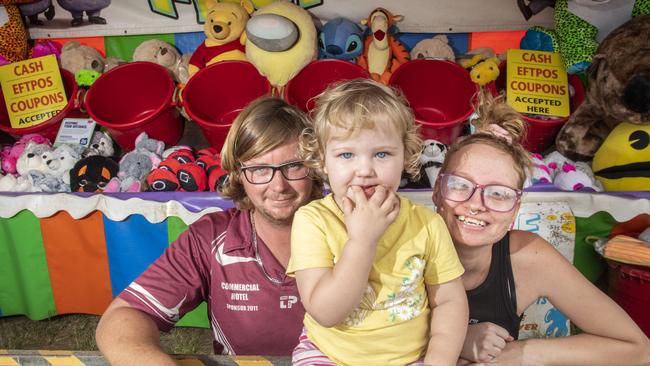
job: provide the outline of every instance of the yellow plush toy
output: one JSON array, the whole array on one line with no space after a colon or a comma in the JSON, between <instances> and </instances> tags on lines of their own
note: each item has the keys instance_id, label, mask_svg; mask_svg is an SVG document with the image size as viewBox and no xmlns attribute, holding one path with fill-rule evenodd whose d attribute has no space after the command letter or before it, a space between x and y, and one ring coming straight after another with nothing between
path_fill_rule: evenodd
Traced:
<instances>
[{"instance_id":1,"label":"yellow plush toy","mask_svg":"<svg viewBox=\"0 0 650 366\"><path fill-rule=\"evenodd\" d=\"M222 3L215 1L208 9L204 26L204 32L206 36L206 40L195 50L189 62L189 75L192 76L201 69L216 62L226 60L246 60L245 51L245 34L244 30L250 14L253 12L254 8L251 0L240 0L239 4L227 2Z\"/></svg>"},{"instance_id":2,"label":"yellow plush toy","mask_svg":"<svg viewBox=\"0 0 650 366\"><path fill-rule=\"evenodd\" d=\"M471 80L481 86L483 86L492 81L496 80L500 74L499 67L500 60L496 57L487 57L482 54L476 54L469 58L459 60L459 64L464 68L470 71Z\"/></svg>"},{"instance_id":3,"label":"yellow plush toy","mask_svg":"<svg viewBox=\"0 0 650 366\"><path fill-rule=\"evenodd\" d=\"M592 169L597 179L603 184L605 191L645 191L650 189L650 125L631 124L626 122L618 125L613 129L596 152L592 164Z\"/></svg>"},{"instance_id":4,"label":"yellow plush toy","mask_svg":"<svg viewBox=\"0 0 650 366\"><path fill-rule=\"evenodd\" d=\"M246 57L257 69L261 74L265 76L273 86L280 89L301 70L317 56L316 28L310 15L305 9L288 1L281 0L273 2L262 7L253 14L246 27L247 40L246 45Z\"/></svg>"}]
</instances>

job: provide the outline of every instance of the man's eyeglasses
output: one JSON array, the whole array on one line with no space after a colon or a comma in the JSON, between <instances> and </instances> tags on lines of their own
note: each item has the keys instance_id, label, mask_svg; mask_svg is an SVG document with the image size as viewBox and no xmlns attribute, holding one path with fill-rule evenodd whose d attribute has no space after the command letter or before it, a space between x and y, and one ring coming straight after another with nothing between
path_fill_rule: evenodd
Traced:
<instances>
[{"instance_id":1,"label":"man's eyeglasses","mask_svg":"<svg viewBox=\"0 0 650 366\"><path fill-rule=\"evenodd\" d=\"M464 202L470 199L474 194L477 189L481 189L481 199L484 206L491 210L499 212L508 212L512 210L519 200L522 194L521 190L502 185L494 184L489 184L485 185L477 184L465 178L451 174L440 174L441 193L443 197L449 200L457 202Z\"/></svg>"},{"instance_id":2,"label":"man's eyeglasses","mask_svg":"<svg viewBox=\"0 0 650 366\"><path fill-rule=\"evenodd\" d=\"M309 170L308 168L304 166L303 161L293 161L277 165L265 165L245 166L241 166L240 169L243 173L247 181L252 184L266 184L272 181L277 170L279 170L284 178L289 181L301 180L307 177Z\"/></svg>"}]
</instances>

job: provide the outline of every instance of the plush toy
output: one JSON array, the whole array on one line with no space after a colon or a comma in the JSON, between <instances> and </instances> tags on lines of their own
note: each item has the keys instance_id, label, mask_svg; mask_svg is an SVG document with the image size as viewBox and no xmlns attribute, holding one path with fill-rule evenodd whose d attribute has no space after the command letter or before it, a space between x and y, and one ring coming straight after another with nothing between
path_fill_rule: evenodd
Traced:
<instances>
[{"instance_id":1,"label":"plush toy","mask_svg":"<svg viewBox=\"0 0 650 366\"><path fill-rule=\"evenodd\" d=\"M102 192L108 183L112 178L116 177L119 170L118 164L111 158L99 155L94 155L83 158L76 163L70 171L70 189L74 192Z\"/></svg>"},{"instance_id":2,"label":"plush toy","mask_svg":"<svg viewBox=\"0 0 650 366\"><path fill-rule=\"evenodd\" d=\"M536 184L552 183L553 179L551 168L547 164L541 154L531 153L532 167L530 174L527 174L526 181L523 187L529 187Z\"/></svg>"},{"instance_id":3,"label":"plush toy","mask_svg":"<svg viewBox=\"0 0 650 366\"><path fill-rule=\"evenodd\" d=\"M565 156L574 160L590 160L603 142L614 128L622 121L639 124L650 124L650 36L650 15L644 15L631 20L611 33L601 44L587 73L588 85L585 100L574 112L556 136L556 149Z\"/></svg>"},{"instance_id":4,"label":"plush toy","mask_svg":"<svg viewBox=\"0 0 650 366\"><path fill-rule=\"evenodd\" d=\"M650 189L650 124L641 125L628 123L621 123L613 129L595 154L592 164L593 171L597 178L603 185L606 191L646 191Z\"/></svg>"},{"instance_id":5,"label":"plush toy","mask_svg":"<svg viewBox=\"0 0 650 366\"><path fill-rule=\"evenodd\" d=\"M47 171L47 166L43 158L45 157L46 159L50 156L49 153L52 150L50 145L46 144L40 144L33 141L29 141L16 163L16 170L19 175L26 175L29 171L34 170L45 172Z\"/></svg>"},{"instance_id":6,"label":"plush toy","mask_svg":"<svg viewBox=\"0 0 650 366\"><path fill-rule=\"evenodd\" d=\"M18 5L32 2L34 0L0 0L0 66L13 62L25 60L29 57L28 33L23 22Z\"/></svg>"},{"instance_id":7,"label":"plush toy","mask_svg":"<svg viewBox=\"0 0 650 366\"><path fill-rule=\"evenodd\" d=\"M20 11L24 19L25 24L44 26L44 22L38 19L38 14L43 13L47 20L52 20L55 15L55 10L51 0L38 0L32 3L20 5Z\"/></svg>"},{"instance_id":8,"label":"plush toy","mask_svg":"<svg viewBox=\"0 0 650 366\"><path fill-rule=\"evenodd\" d=\"M201 69L216 62L226 60L246 60L245 51L245 35L244 31L250 15L254 10L254 7L250 0L240 0L239 3L225 2L214 2L208 9L204 26L204 31L206 38L204 42L200 44L194 52L189 60L189 76L192 76Z\"/></svg>"},{"instance_id":9,"label":"plush toy","mask_svg":"<svg viewBox=\"0 0 650 366\"><path fill-rule=\"evenodd\" d=\"M18 159L22 154L29 142L32 141L38 144L44 144L51 147L51 142L46 138L39 134L27 134L23 136L11 146L4 146L0 154L0 158L2 162L1 169L8 174L16 174L16 164Z\"/></svg>"},{"instance_id":10,"label":"plush toy","mask_svg":"<svg viewBox=\"0 0 650 366\"><path fill-rule=\"evenodd\" d=\"M91 141L88 147L82 153L83 157L98 155L106 157L112 157L115 153L114 145L112 140L109 135L105 132L99 131L95 131L92 136Z\"/></svg>"},{"instance_id":11,"label":"plush toy","mask_svg":"<svg viewBox=\"0 0 650 366\"><path fill-rule=\"evenodd\" d=\"M387 84L393 72L401 65L409 60L409 54L406 49L389 31L396 23L403 20L403 16L399 15L394 15L384 8L377 8L372 11L367 19L363 19L361 23L368 26L370 33L366 38L364 42L364 53L358 58L357 63L369 72L373 80Z\"/></svg>"},{"instance_id":12,"label":"plush toy","mask_svg":"<svg viewBox=\"0 0 650 366\"><path fill-rule=\"evenodd\" d=\"M111 0L57 0L57 3L64 9L71 13L73 18L71 21L71 26L75 27L83 25L83 13L85 12L88 17L88 22L92 24L105 24L107 23L106 19L100 16L101 10L108 7L111 3Z\"/></svg>"},{"instance_id":13,"label":"plush toy","mask_svg":"<svg viewBox=\"0 0 650 366\"><path fill-rule=\"evenodd\" d=\"M363 50L363 31L357 24L343 17L338 17L328 21L320 32L318 39L319 53L319 59L338 59L355 62L356 58L362 54Z\"/></svg>"},{"instance_id":14,"label":"plush toy","mask_svg":"<svg viewBox=\"0 0 650 366\"><path fill-rule=\"evenodd\" d=\"M66 144L62 144L53 150L51 159L45 159L45 163L47 167L46 173L56 177L61 178L64 183L68 185L70 184L70 177L69 173L81 156L74 148Z\"/></svg>"},{"instance_id":15,"label":"plush toy","mask_svg":"<svg viewBox=\"0 0 650 366\"><path fill-rule=\"evenodd\" d=\"M56 176L39 171L36 170L32 170L27 173L27 176L31 184L32 188L31 192L70 192L70 188L69 184L65 183L61 177Z\"/></svg>"},{"instance_id":16,"label":"plush toy","mask_svg":"<svg viewBox=\"0 0 650 366\"><path fill-rule=\"evenodd\" d=\"M499 66L500 60L495 57L485 59L481 59L477 62L470 66L470 77L473 82L481 86L484 86L489 83L497 79L500 73Z\"/></svg>"},{"instance_id":17,"label":"plush toy","mask_svg":"<svg viewBox=\"0 0 650 366\"><path fill-rule=\"evenodd\" d=\"M273 2L262 7L254 13L246 26L246 57L257 69L262 75L266 76L272 86L280 89L309 63L317 57L317 31L311 16L305 9L288 1L283 0ZM278 95L282 95L281 90Z\"/></svg>"},{"instance_id":18,"label":"plush toy","mask_svg":"<svg viewBox=\"0 0 650 366\"><path fill-rule=\"evenodd\" d=\"M447 36L442 34L440 34L428 39L424 39L418 42L413 48L410 53L410 59L432 59L454 61L455 59L455 54L449 43Z\"/></svg>"},{"instance_id":19,"label":"plush toy","mask_svg":"<svg viewBox=\"0 0 650 366\"><path fill-rule=\"evenodd\" d=\"M60 57L61 67L75 74L82 69L92 70L101 73L104 71L105 65L105 59L95 48L81 44L77 41L68 41L62 48Z\"/></svg>"},{"instance_id":20,"label":"plush toy","mask_svg":"<svg viewBox=\"0 0 650 366\"><path fill-rule=\"evenodd\" d=\"M181 55L180 53L175 47L164 41L156 39L151 39L141 43L135 50L132 57L133 61L144 61L156 63L166 68L174 78L176 82L186 83L188 79L188 75L184 75L184 71L187 70L189 61L189 55Z\"/></svg>"},{"instance_id":21,"label":"plush toy","mask_svg":"<svg viewBox=\"0 0 650 366\"><path fill-rule=\"evenodd\" d=\"M136 149L123 156L119 163L119 170L116 177L114 177L106 184L104 192L138 192L143 191L143 184L149 172L160 164L159 157L149 151L141 149Z\"/></svg>"},{"instance_id":22,"label":"plush toy","mask_svg":"<svg viewBox=\"0 0 650 366\"><path fill-rule=\"evenodd\" d=\"M575 165L565 161L560 170L555 176L553 182L554 185L559 188L566 191L577 191L585 188L589 188L597 192L602 191L602 187L595 180L588 167L580 169Z\"/></svg>"},{"instance_id":23,"label":"plush toy","mask_svg":"<svg viewBox=\"0 0 650 366\"><path fill-rule=\"evenodd\" d=\"M135 144L135 149L148 151L156 155L160 159L161 156L165 149L165 145L163 141L158 140L149 138L146 132L142 132L136 137Z\"/></svg>"},{"instance_id":24,"label":"plush toy","mask_svg":"<svg viewBox=\"0 0 650 366\"><path fill-rule=\"evenodd\" d=\"M423 150L420 158L422 173L423 173L421 179L426 178L429 187L433 188L436 182L447 152L447 146L439 141L430 139L423 140Z\"/></svg>"},{"instance_id":25,"label":"plush toy","mask_svg":"<svg viewBox=\"0 0 650 366\"><path fill-rule=\"evenodd\" d=\"M60 59L61 50L62 46L58 42L50 40L43 39L39 39L34 41L30 51L30 57L35 58L53 54L59 59Z\"/></svg>"}]
</instances>

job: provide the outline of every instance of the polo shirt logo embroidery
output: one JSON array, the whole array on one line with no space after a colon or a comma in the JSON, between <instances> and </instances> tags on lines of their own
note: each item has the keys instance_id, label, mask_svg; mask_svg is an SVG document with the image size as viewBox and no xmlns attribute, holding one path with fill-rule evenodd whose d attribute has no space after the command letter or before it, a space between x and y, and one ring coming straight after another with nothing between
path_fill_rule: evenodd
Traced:
<instances>
[{"instance_id":1,"label":"polo shirt logo embroidery","mask_svg":"<svg viewBox=\"0 0 650 366\"><path fill-rule=\"evenodd\" d=\"M232 264L247 262L255 262L256 258L251 257L231 256L224 253L224 241L226 232L224 232L217 237L213 243L216 242L215 246L213 247L212 252L215 258L220 265L224 266Z\"/></svg>"},{"instance_id":2,"label":"polo shirt logo embroidery","mask_svg":"<svg viewBox=\"0 0 650 366\"><path fill-rule=\"evenodd\" d=\"M297 303L299 301L298 300L297 296L289 295L285 295L280 297L280 308L283 309L288 309L292 308L292 305Z\"/></svg>"}]
</instances>

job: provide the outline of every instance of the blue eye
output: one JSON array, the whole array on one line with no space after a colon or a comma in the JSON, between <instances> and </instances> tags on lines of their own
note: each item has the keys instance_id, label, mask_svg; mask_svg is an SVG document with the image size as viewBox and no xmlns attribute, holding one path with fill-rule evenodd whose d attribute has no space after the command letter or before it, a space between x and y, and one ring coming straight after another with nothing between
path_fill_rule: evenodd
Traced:
<instances>
[{"instance_id":1,"label":"blue eye","mask_svg":"<svg viewBox=\"0 0 650 366\"><path fill-rule=\"evenodd\" d=\"M338 156L344 159L351 159L353 155L351 155L353 154L349 152L345 152L338 155Z\"/></svg>"},{"instance_id":2,"label":"blue eye","mask_svg":"<svg viewBox=\"0 0 650 366\"><path fill-rule=\"evenodd\" d=\"M389 154L386 152L379 152L375 154L376 157L381 159L386 158Z\"/></svg>"}]
</instances>

